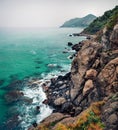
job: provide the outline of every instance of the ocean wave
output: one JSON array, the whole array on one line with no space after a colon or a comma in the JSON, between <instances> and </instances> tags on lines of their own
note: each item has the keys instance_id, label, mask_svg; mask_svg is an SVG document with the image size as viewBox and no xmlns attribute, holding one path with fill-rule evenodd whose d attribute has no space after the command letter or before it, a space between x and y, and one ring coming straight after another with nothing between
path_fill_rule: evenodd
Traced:
<instances>
[{"instance_id":1,"label":"ocean wave","mask_svg":"<svg viewBox=\"0 0 118 130\"><path fill-rule=\"evenodd\" d=\"M35 86L37 87L32 87L32 88L28 86L24 87L23 92L25 97L30 98L28 99L32 99L32 103L30 104L29 105L24 103L23 105L19 106L19 113L20 111L19 119L21 122L21 128L27 130L27 128L31 126L34 123L32 122L40 123L41 121L52 113L53 109L49 107L49 106L42 103L45 99L47 99L46 95L43 90L41 86L44 82L44 80L39 80L32 83L37 85ZM36 107L38 106L40 107L40 111L38 113Z\"/></svg>"}]
</instances>

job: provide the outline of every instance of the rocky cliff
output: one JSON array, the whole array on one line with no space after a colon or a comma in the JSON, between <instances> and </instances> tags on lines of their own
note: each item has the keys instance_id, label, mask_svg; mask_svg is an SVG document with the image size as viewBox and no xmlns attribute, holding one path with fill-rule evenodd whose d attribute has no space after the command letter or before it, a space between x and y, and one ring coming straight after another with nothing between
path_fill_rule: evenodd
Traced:
<instances>
[{"instance_id":1,"label":"rocky cliff","mask_svg":"<svg viewBox=\"0 0 118 130\"><path fill-rule=\"evenodd\" d=\"M104 28L101 37L101 44L95 39L83 41L74 46L76 53L71 66L71 71L64 76L60 76L57 78L51 79L51 84L44 89L47 95L48 99L45 103L55 108L54 112L36 127L32 127L28 129L35 130L118 130L118 24L116 24L108 35L107 28Z\"/></svg>"}]
</instances>

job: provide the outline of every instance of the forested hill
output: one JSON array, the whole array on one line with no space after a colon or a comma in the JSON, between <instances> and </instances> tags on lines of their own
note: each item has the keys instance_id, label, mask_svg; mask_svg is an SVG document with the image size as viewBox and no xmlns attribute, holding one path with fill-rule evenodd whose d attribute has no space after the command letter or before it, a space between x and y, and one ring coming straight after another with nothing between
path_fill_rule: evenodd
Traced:
<instances>
[{"instance_id":1,"label":"forested hill","mask_svg":"<svg viewBox=\"0 0 118 130\"><path fill-rule=\"evenodd\" d=\"M95 33L101 30L106 26L110 29L112 29L112 27L116 24L118 17L118 6L117 6L113 9L105 12L104 15L101 16L97 18L86 28L84 30L82 33L94 34Z\"/></svg>"},{"instance_id":2,"label":"forested hill","mask_svg":"<svg viewBox=\"0 0 118 130\"><path fill-rule=\"evenodd\" d=\"M71 19L65 22L61 27L86 27L97 17L92 14L89 14L87 15L86 16L81 18L77 18Z\"/></svg>"}]
</instances>

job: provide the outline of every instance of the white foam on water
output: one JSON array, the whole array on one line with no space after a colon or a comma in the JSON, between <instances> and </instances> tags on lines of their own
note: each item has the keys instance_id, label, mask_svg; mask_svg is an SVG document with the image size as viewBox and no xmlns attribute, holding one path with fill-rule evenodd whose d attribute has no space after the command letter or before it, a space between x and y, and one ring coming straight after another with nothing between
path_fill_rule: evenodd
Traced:
<instances>
[{"instance_id":1,"label":"white foam on water","mask_svg":"<svg viewBox=\"0 0 118 130\"><path fill-rule=\"evenodd\" d=\"M19 106L20 114L19 119L22 121L21 124L22 129L26 129L27 130L28 127L32 125L33 122L40 123L41 121L52 113L53 109L49 107L49 106L42 103L46 98L47 100L46 95L45 93L44 93L42 88L41 85L43 83L42 81L39 85L37 81L37 87L31 88L32 87L28 88L30 87L25 87L23 91L25 97L29 97L28 98L33 100L31 104L27 105L29 104L24 104L21 106ZM37 106L40 106L40 111L39 113L35 113L37 112L36 109Z\"/></svg>"},{"instance_id":2,"label":"white foam on water","mask_svg":"<svg viewBox=\"0 0 118 130\"><path fill-rule=\"evenodd\" d=\"M30 127L31 126L33 122L39 123L44 119L50 115L52 113L53 109L49 107L49 106L42 103L45 99L47 99L46 95L43 90L41 86L43 83L48 82L48 86L50 84L49 79L54 78L55 78L60 75L64 75L70 68L70 66L65 64L63 65L61 65L63 70L64 70L66 71L62 72L55 70L47 74L43 73L42 72L41 78L42 76L42 80L38 80L33 82L33 84L37 84L37 86L25 86L23 90L24 96L30 99L32 99L32 103L30 104L25 104L25 103L21 106L19 106L20 116L19 115L19 120L21 120L21 126L23 130L27 130L29 126ZM36 113L36 107L39 106L40 106L40 112L38 113Z\"/></svg>"}]
</instances>

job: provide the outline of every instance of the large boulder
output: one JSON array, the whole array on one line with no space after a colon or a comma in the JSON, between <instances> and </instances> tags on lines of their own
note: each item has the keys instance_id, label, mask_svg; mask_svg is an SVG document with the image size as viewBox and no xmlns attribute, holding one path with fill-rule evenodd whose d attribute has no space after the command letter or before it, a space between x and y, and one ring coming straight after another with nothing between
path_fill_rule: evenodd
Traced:
<instances>
[{"instance_id":1,"label":"large boulder","mask_svg":"<svg viewBox=\"0 0 118 130\"><path fill-rule=\"evenodd\" d=\"M54 101L54 104L57 106L59 106L66 102L66 99L64 97L60 97L58 98Z\"/></svg>"},{"instance_id":2,"label":"large boulder","mask_svg":"<svg viewBox=\"0 0 118 130\"><path fill-rule=\"evenodd\" d=\"M92 80L87 80L84 86L83 92L83 96L84 95L87 93L94 87L93 82Z\"/></svg>"},{"instance_id":3,"label":"large boulder","mask_svg":"<svg viewBox=\"0 0 118 130\"><path fill-rule=\"evenodd\" d=\"M85 77L85 78L89 79L87 78L95 78L97 75L97 71L94 69L91 69L87 70Z\"/></svg>"}]
</instances>

